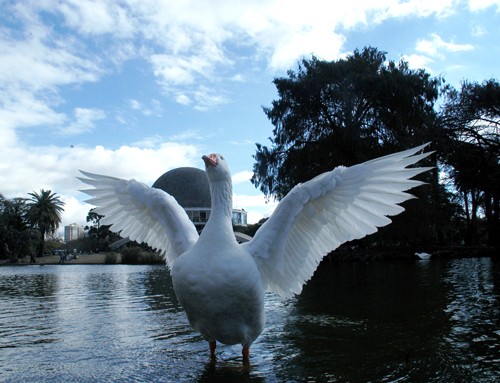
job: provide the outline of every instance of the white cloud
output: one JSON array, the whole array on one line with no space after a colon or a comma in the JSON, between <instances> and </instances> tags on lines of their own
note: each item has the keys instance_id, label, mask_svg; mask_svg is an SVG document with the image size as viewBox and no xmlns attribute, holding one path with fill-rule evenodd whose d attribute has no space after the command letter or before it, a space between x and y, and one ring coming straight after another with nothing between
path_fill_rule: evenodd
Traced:
<instances>
[{"instance_id":1,"label":"white cloud","mask_svg":"<svg viewBox=\"0 0 500 383\"><path fill-rule=\"evenodd\" d=\"M128 102L130 103L130 107L135 110L140 110L142 107L141 103L138 101L134 99L132 99Z\"/></svg>"},{"instance_id":2,"label":"white cloud","mask_svg":"<svg viewBox=\"0 0 500 383\"><path fill-rule=\"evenodd\" d=\"M142 138L141 140L134 142L131 146L135 147L144 148L150 148L148 149L154 148L161 144L161 143L165 141L160 135L152 135Z\"/></svg>"},{"instance_id":3,"label":"white cloud","mask_svg":"<svg viewBox=\"0 0 500 383\"><path fill-rule=\"evenodd\" d=\"M161 103L157 100L153 99L150 103L150 106L145 105L139 101L135 99L131 99L130 98L129 103L131 109L134 110L140 111L143 115L148 116L154 115L159 116L160 116L162 112L162 108Z\"/></svg>"},{"instance_id":4,"label":"white cloud","mask_svg":"<svg viewBox=\"0 0 500 383\"><path fill-rule=\"evenodd\" d=\"M122 6L117 2L105 2L93 0L69 0L57 5L57 9L63 16L68 25L84 34L92 35L111 34L123 37L130 36L134 31L133 19L127 13L127 8Z\"/></svg>"},{"instance_id":5,"label":"white cloud","mask_svg":"<svg viewBox=\"0 0 500 383\"><path fill-rule=\"evenodd\" d=\"M96 82L103 73L99 60L89 55L87 50L70 35L64 37L57 34L52 27L44 25L37 14L38 2L34 4L25 2L6 5L6 10L22 27L18 30L11 30L0 24L0 95L0 132L2 145L17 143L16 129L28 127L38 128L43 126L60 127L69 120L68 116L56 110L64 102L59 93L61 87L89 82ZM83 116L76 113L74 123L78 123Z\"/></svg>"},{"instance_id":6,"label":"white cloud","mask_svg":"<svg viewBox=\"0 0 500 383\"><path fill-rule=\"evenodd\" d=\"M197 57L193 57L188 59L172 55L162 54L155 54L150 57L151 62L155 76L158 77L164 88L168 91L178 85L188 85L193 83L196 74L203 74L203 70L207 68L207 62Z\"/></svg>"},{"instance_id":7,"label":"white cloud","mask_svg":"<svg viewBox=\"0 0 500 383\"><path fill-rule=\"evenodd\" d=\"M178 142L198 140L203 140L205 137L201 135L198 131L194 130L188 130L190 129L186 130L185 130L181 133L169 136L168 139L169 141Z\"/></svg>"},{"instance_id":8,"label":"white cloud","mask_svg":"<svg viewBox=\"0 0 500 383\"><path fill-rule=\"evenodd\" d=\"M154 73L166 94L174 96L175 101L183 105L188 105L194 102L194 107L199 110L205 110L214 107L218 105L227 103L227 99L218 92L213 90L208 86L199 84L208 83L214 83L213 74L215 62L210 62L211 58L196 55L188 57L179 57L172 55L158 54L150 56L150 60L154 70Z\"/></svg>"},{"instance_id":9,"label":"white cloud","mask_svg":"<svg viewBox=\"0 0 500 383\"><path fill-rule=\"evenodd\" d=\"M485 27L481 25L476 25L472 27L471 32L472 36L477 37L481 37L486 35L487 33L487 31Z\"/></svg>"},{"instance_id":10,"label":"white cloud","mask_svg":"<svg viewBox=\"0 0 500 383\"><path fill-rule=\"evenodd\" d=\"M187 105L191 104L191 100L188 95L184 94L179 94L175 97L175 101L180 104L183 105Z\"/></svg>"},{"instance_id":11,"label":"white cloud","mask_svg":"<svg viewBox=\"0 0 500 383\"><path fill-rule=\"evenodd\" d=\"M10 129L39 126L42 125L60 125L66 120L66 116L53 110L50 106L55 102L50 99L50 94L44 96L39 94L39 92L32 92L15 87L11 87L7 89L0 89L0 103L2 107L0 110L0 129Z\"/></svg>"},{"instance_id":12,"label":"white cloud","mask_svg":"<svg viewBox=\"0 0 500 383\"><path fill-rule=\"evenodd\" d=\"M0 48L0 81L1 87L16 87L20 89L35 91L50 89L54 90L56 86L92 81L96 81L102 74L102 70L99 65L99 61L94 58L85 57L85 51L70 37L62 37L55 34L47 27L37 24L32 24L26 27L30 32L19 36L1 29Z\"/></svg>"},{"instance_id":13,"label":"white cloud","mask_svg":"<svg viewBox=\"0 0 500 383\"><path fill-rule=\"evenodd\" d=\"M452 15L456 10L457 4L457 0L442 0L438 1L434 0L409 0L407 1L386 1L374 2L374 7L376 11L376 18L378 22L383 21L388 18L396 17L397 18L410 16L425 17L433 15L439 18L443 18Z\"/></svg>"},{"instance_id":14,"label":"white cloud","mask_svg":"<svg viewBox=\"0 0 500 383\"><path fill-rule=\"evenodd\" d=\"M324 30L316 28L310 30L300 31L296 31L291 35L283 34L279 45L276 46L270 60L270 67L277 70L293 66L296 61L303 57L309 57L313 54L321 59L332 60L339 56L346 37L330 30Z\"/></svg>"},{"instance_id":15,"label":"white cloud","mask_svg":"<svg viewBox=\"0 0 500 383\"><path fill-rule=\"evenodd\" d=\"M474 46L470 44L458 44L454 42L448 42L444 40L437 34L433 32L428 39L419 39L416 44L415 50L420 53L405 55L402 58L407 61L412 69L424 69L429 73L434 73L430 65L439 60L441 61L446 59L446 54L473 50ZM453 68L448 66L448 70ZM455 70L457 67L455 64Z\"/></svg>"},{"instance_id":16,"label":"white cloud","mask_svg":"<svg viewBox=\"0 0 500 383\"><path fill-rule=\"evenodd\" d=\"M79 169L100 174L104 174L127 179L133 178L150 185L165 172L175 167L199 165L201 155L196 147L192 145L186 145L170 142L158 142L155 146L146 148L123 146L115 150L107 149L101 146L93 148L79 147L30 147L19 145L12 147L1 147L2 155L10 159L8 167L0 167L0 193L9 198L26 196L28 192L44 189L49 189L61 196L63 201L70 204L63 215L63 223L68 224L74 222L82 223L85 219L86 214L78 219L77 214L88 211L90 207L81 201L86 198L79 190L86 187L75 177L80 176Z\"/></svg>"},{"instance_id":17,"label":"white cloud","mask_svg":"<svg viewBox=\"0 0 500 383\"><path fill-rule=\"evenodd\" d=\"M237 184L245 182L248 182L252 177L253 176L253 172L249 171L242 171L237 173L232 176L232 180L233 184Z\"/></svg>"},{"instance_id":18,"label":"white cloud","mask_svg":"<svg viewBox=\"0 0 500 383\"><path fill-rule=\"evenodd\" d=\"M225 104L229 103L229 99L220 91L204 86L200 86L192 92L192 96L196 103L195 109L200 110L207 110L212 108L218 105Z\"/></svg>"},{"instance_id":19,"label":"white cloud","mask_svg":"<svg viewBox=\"0 0 500 383\"><path fill-rule=\"evenodd\" d=\"M480 11L486 9L490 7L496 7L496 13L500 12L500 0L469 0L469 8L473 11Z\"/></svg>"},{"instance_id":20,"label":"white cloud","mask_svg":"<svg viewBox=\"0 0 500 383\"><path fill-rule=\"evenodd\" d=\"M433 62L433 60L425 55L412 54L410 55L405 55L401 58L408 62L408 63L411 69L425 69L427 72L432 73L432 71L428 65L429 64Z\"/></svg>"},{"instance_id":21,"label":"white cloud","mask_svg":"<svg viewBox=\"0 0 500 383\"><path fill-rule=\"evenodd\" d=\"M430 39L421 39L417 42L416 46L416 50L431 56L442 58L443 56L442 51L455 53L456 52L469 51L474 49L473 45L469 44L459 44L452 42L447 42L442 39L438 34L432 33Z\"/></svg>"},{"instance_id":22,"label":"white cloud","mask_svg":"<svg viewBox=\"0 0 500 383\"><path fill-rule=\"evenodd\" d=\"M230 78L231 81L238 82L245 82L245 76L239 73L235 75Z\"/></svg>"},{"instance_id":23,"label":"white cloud","mask_svg":"<svg viewBox=\"0 0 500 383\"><path fill-rule=\"evenodd\" d=\"M106 113L102 110L93 108L75 108L74 113L74 118L72 122L68 125L60 129L62 135L69 136L76 135L91 131L95 128L98 121L106 118Z\"/></svg>"},{"instance_id":24,"label":"white cloud","mask_svg":"<svg viewBox=\"0 0 500 383\"><path fill-rule=\"evenodd\" d=\"M242 73L231 73L239 59L232 56L230 46L244 46L251 50L250 60L258 61L264 59L271 70L278 71L289 68L300 58L313 54L328 61L338 58L343 54L346 30L393 18L436 15L443 18L453 12L456 1L412 0L402 2L387 0L357 0L342 3L324 0L297 1L283 0L258 0L250 2L241 0L229 2L167 1L160 2L151 0L111 2L91 0L69 0L58 2L49 0L45 2L28 1L10 6L8 10L21 20L26 33L15 37L6 30L0 31L0 83L5 81L26 85L34 89L53 90L58 86L99 80L104 73L102 68L110 63L121 63L130 58L141 58L150 63L152 71L167 95L182 105L189 105L202 111L230 101L227 96L220 96L220 82L226 79L243 79ZM59 25L44 25L46 14L63 20L65 27L63 35ZM495 3L482 0L470 2L474 9ZM447 43L446 48L453 49L455 44ZM228 71L227 76L218 76L222 71Z\"/></svg>"}]
</instances>

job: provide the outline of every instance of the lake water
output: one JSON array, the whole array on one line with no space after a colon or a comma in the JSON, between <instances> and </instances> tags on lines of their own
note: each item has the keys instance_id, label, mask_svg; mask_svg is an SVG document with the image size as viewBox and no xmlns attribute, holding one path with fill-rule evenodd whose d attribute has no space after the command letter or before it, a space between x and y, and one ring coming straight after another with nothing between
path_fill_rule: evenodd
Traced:
<instances>
[{"instance_id":1,"label":"lake water","mask_svg":"<svg viewBox=\"0 0 500 383\"><path fill-rule=\"evenodd\" d=\"M210 363L207 343L191 329L175 297L168 271L162 266L90 265L64 265L0 267L0 382L177 382L181 381L258 382L500 382L500 262L487 258L445 260L323 264L298 298L283 300L271 294L266 296L267 327L251 348L251 366L242 365L240 346L218 346L218 361Z\"/></svg>"}]
</instances>

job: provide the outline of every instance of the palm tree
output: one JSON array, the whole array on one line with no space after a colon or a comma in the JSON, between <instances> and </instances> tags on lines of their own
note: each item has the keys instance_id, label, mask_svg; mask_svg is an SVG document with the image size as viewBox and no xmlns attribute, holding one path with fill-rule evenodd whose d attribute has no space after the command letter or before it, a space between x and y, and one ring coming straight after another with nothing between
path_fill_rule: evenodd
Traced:
<instances>
[{"instance_id":1,"label":"palm tree","mask_svg":"<svg viewBox=\"0 0 500 383\"><path fill-rule=\"evenodd\" d=\"M39 194L35 192L28 193L31 197L29 204L30 206L30 222L39 230L40 235L39 243L37 247L37 256L43 256L45 241L45 235L48 233L55 233L61 222L61 215L64 210L65 203L60 200L58 196L50 190L43 190L42 188Z\"/></svg>"}]
</instances>

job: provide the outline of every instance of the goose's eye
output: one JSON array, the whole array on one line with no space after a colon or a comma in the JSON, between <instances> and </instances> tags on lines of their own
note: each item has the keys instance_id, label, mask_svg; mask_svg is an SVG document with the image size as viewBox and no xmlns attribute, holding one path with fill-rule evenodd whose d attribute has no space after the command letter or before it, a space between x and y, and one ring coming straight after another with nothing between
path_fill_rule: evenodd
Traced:
<instances>
[{"instance_id":1,"label":"goose's eye","mask_svg":"<svg viewBox=\"0 0 500 383\"><path fill-rule=\"evenodd\" d=\"M224 160L224 157L222 155L220 156L221 160Z\"/></svg>"}]
</instances>

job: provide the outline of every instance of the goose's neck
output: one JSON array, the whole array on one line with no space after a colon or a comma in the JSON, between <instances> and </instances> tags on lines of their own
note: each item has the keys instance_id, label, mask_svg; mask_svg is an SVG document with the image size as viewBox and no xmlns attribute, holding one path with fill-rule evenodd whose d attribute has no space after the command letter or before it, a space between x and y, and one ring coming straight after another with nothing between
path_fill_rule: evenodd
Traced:
<instances>
[{"instance_id":1,"label":"goose's neck","mask_svg":"<svg viewBox=\"0 0 500 383\"><path fill-rule=\"evenodd\" d=\"M225 243L236 243L232 227L232 188L231 183L210 183L211 195L211 213L209 219L202 232L198 241L197 245L207 248L214 245L214 237L217 241L216 245L220 246Z\"/></svg>"},{"instance_id":2,"label":"goose's neck","mask_svg":"<svg viewBox=\"0 0 500 383\"><path fill-rule=\"evenodd\" d=\"M224 182L214 182L210 184L211 198L211 216L217 217L219 219L227 219L231 223L232 213L232 186L231 182Z\"/></svg>"}]
</instances>

